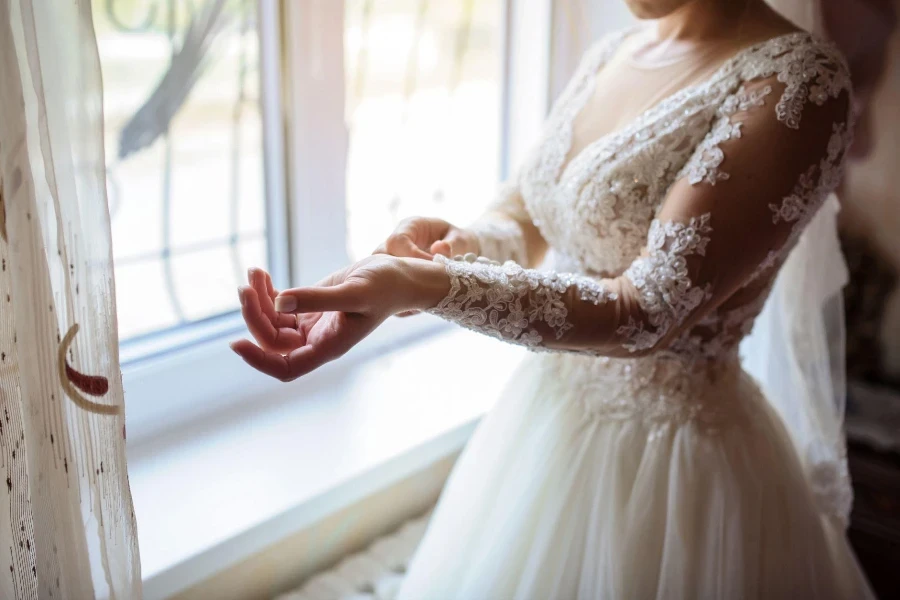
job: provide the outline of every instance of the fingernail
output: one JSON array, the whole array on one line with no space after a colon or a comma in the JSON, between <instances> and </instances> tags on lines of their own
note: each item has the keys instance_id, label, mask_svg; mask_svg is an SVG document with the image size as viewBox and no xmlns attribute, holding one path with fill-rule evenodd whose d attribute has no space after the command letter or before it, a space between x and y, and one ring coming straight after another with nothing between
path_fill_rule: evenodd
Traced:
<instances>
[{"instance_id":1,"label":"fingernail","mask_svg":"<svg viewBox=\"0 0 900 600\"><path fill-rule=\"evenodd\" d=\"M295 297L290 296L277 296L274 303L276 311L286 313L291 312L295 310L297 306L297 302Z\"/></svg>"},{"instance_id":2,"label":"fingernail","mask_svg":"<svg viewBox=\"0 0 900 600\"><path fill-rule=\"evenodd\" d=\"M244 286L238 286L237 290L239 299L241 306L245 305L244 304L244 293L243 295Z\"/></svg>"}]
</instances>

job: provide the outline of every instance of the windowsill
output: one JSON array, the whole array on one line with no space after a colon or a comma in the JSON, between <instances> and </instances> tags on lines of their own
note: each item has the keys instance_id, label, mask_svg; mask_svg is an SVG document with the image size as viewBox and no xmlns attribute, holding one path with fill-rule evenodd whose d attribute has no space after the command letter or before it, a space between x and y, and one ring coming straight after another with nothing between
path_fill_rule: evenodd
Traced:
<instances>
[{"instance_id":1,"label":"windowsill","mask_svg":"<svg viewBox=\"0 0 900 600\"><path fill-rule=\"evenodd\" d=\"M521 354L521 350L455 328L376 356L335 363L334 367L266 393L255 404L243 403L180 433L145 440L141 445L129 447L129 472L138 525L146 599L168 597L206 579L327 516L397 482L460 449L500 391Z\"/></svg>"}]
</instances>

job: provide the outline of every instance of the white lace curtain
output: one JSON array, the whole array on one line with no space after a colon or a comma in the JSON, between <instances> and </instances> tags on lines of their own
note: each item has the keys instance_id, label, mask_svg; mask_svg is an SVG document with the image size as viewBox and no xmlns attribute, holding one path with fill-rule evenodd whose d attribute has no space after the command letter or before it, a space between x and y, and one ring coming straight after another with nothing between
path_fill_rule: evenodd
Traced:
<instances>
[{"instance_id":1,"label":"white lace curtain","mask_svg":"<svg viewBox=\"0 0 900 600\"><path fill-rule=\"evenodd\" d=\"M101 76L89 0L0 0L0 262L0 570L0 598L113 598L140 598L140 572L135 523L126 471L123 393L119 365L109 220L105 187Z\"/></svg>"}]
</instances>

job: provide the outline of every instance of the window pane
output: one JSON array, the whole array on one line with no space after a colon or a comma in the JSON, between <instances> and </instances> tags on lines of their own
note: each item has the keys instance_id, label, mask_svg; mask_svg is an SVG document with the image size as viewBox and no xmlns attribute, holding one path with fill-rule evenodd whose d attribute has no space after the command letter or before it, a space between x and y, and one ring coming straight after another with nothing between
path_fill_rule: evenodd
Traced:
<instances>
[{"instance_id":1,"label":"window pane","mask_svg":"<svg viewBox=\"0 0 900 600\"><path fill-rule=\"evenodd\" d=\"M256 0L92 0L104 83L108 183L119 310L119 332L122 340L227 313L239 308L235 287L244 282L248 265L266 266L265 197Z\"/></svg>"},{"instance_id":2,"label":"window pane","mask_svg":"<svg viewBox=\"0 0 900 600\"><path fill-rule=\"evenodd\" d=\"M500 170L501 112L503 39L502 0L348 0L345 38L347 101L347 120L350 130L347 193L350 254L354 259L368 254L386 237L400 219L413 215L439 216L463 226L483 211L495 188Z\"/></svg>"}]
</instances>

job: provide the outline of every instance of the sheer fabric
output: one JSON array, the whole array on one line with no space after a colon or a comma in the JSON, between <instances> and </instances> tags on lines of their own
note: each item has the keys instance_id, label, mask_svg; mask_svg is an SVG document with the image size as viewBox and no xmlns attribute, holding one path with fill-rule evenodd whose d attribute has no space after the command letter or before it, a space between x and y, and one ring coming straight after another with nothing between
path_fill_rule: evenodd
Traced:
<instances>
[{"instance_id":1,"label":"sheer fabric","mask_svg":"<svg viewBox=\"0 0 900 600\"><path fill-rule=\"evenodd\" d=\"M838 236L838 200L832 193L825 206L814 215L780 270L768 299L751 332L742 342L743 366L758 381L790 431L812 489L823 512L847 527L852 503L852 491L846 457L846 442L843 428L846 396L845 374L846 370L844 313L842 289L850 279ZM822 2L818 0L771 0L773 7L799 25L823 36L826 29ZM855 96L853 110L858 114L859 98ZM855 140L848 150L848 156L857 149ZM853 132L858 133L860 125L857 121ZM859 81L855 81L855 91L859 91Z\"/></svg>"},{"instance_id":2,"label":"sheer fabric","mask_svg":"<svg viewBox=\"0 0 900 600\"><path fill-rule=\"evenodd\" d=\"M119 367L112 263L104 167L101 78L89 2L10 0L0 3L0 172L2 183L0 210L0 477L0 542L5 562L0 569L0 598L141 598L141 582L135 524L126 471L123 391Z\"/></svg>"}]
</instances>

